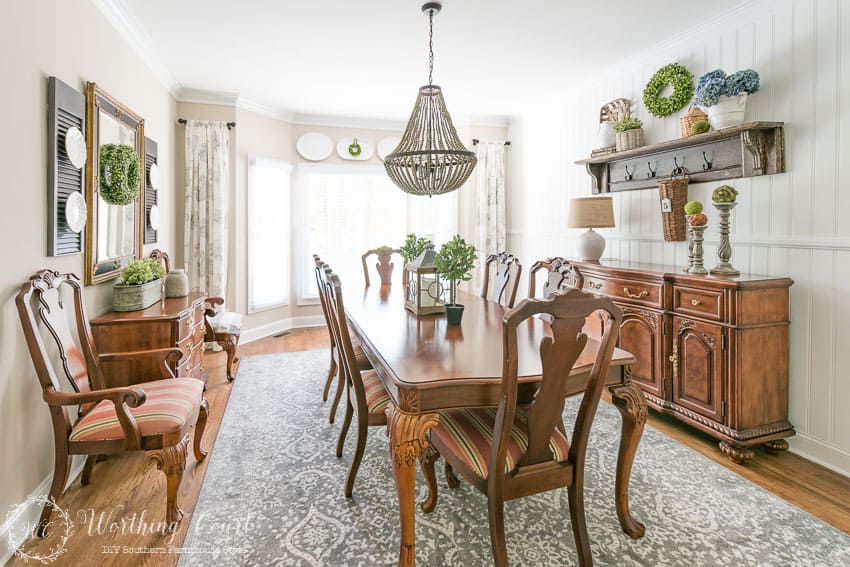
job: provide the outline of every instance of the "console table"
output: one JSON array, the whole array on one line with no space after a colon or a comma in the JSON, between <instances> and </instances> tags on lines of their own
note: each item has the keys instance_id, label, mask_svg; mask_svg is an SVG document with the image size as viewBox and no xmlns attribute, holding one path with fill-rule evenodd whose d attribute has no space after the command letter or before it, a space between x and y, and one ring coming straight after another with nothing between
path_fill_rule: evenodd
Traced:
<instances>
[{"instance_id":1,"label":"console table","mask_svg":"<svg viewBox=\"0 0 850 567\"><path fill-rule=\"evenodd\" d=\"M789 444L783 438L794 435L794 426L788 421L789 373L789 289L793 282L790 278L747 275L732 277L702 276L684 273L680 268L619 261L573 262L584 277L584 290L610 296L624 312L619 347L636 355L637 361L630 369L632 381L641 388L650 407L673 416L719 439L720 449L733 460L741 462L753 457L753 446L761 444L770 450L786 450Z\"/></svg>"},{"instance_id":2,"label":"console table","mask_svg":"<svg viewBox=\"0 0 850 567\"><path fill-rule=\"evenodd\" d=\"M174 369L178 376L188 376L206 381L207 375L202 363L205 331L204 316L205 293L194 292L182 298L166 298L146 309L132 312L109 312L90 321L94 340L99 353L125 352L173 347L180 348L184 355ZM104 362L103 369L107 388L125 386L149 380L160 380L161 374L155 363L147 361Z\"/></svg>"}]
</instances>

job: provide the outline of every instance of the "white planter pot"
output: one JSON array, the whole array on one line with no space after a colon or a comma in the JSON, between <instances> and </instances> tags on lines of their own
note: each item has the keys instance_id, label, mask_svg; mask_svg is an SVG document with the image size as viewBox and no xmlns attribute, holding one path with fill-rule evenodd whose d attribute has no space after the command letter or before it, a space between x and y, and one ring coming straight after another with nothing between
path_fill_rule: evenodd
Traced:
<instances>
[{"instance_id":1,"label":"white planter pot","mask_svg":"<svg viewBox=\"0 0 850 567\"><path fill-rule=\"evenodd\" d=\"M615 145L615 137L614 122L608 121L600 123L597 133L597 148L607 148Z\"/></svg>"},{"instance_id":2,"label":"white planter pot","mask_svg":"<svg viewBox=\"0 0 850 567\"><path fill-rule=\"evenodd\" d=\"M746 104L748 96L746 92L733 97L723 96L719 97L718 103L712 106L703 108L713 129L717 130L741 125L744 121Z\"/></svg>"}]
</instances>

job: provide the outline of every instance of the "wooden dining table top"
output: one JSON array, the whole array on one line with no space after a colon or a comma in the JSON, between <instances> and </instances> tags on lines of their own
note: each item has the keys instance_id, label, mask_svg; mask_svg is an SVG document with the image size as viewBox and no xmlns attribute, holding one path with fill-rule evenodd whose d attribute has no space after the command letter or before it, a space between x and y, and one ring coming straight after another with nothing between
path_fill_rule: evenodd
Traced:
<instances>
[{"instance_id":1,"label":"wooden dining table top","mask_svg":"<svg viewBox=\"0 0 850 567\"><path fill-rule=\"evenodd\" d=\"M350 325L397 406L404 411L422 411L460 407L497 405L500 394L502 367L503 317L509 309L499 304L469 293L458 292L458 302L466 305L461 325L448 326L444 314L417 316L406 309L404 288L400 285L367 286L360 294L346 294L345 305ZM531 318L518 327L518 375L520 383L532 384L540 381L541 367L539 347L542 338L551 335L549 323L537 318ZM586 378L596 359L599 342L589 337L587 345L575 364L568 380L568 394L582 390ZM621 367L636 362L632 354L616 348L611 363L611 380L617 380Z\"/></svg>"}]
</instances>

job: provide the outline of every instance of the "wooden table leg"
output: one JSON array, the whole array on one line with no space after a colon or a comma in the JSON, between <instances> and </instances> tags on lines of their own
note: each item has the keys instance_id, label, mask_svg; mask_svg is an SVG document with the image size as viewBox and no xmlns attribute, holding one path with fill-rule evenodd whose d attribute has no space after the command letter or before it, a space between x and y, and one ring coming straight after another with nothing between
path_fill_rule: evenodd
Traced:
<instances>
[{"instance_id":1,"label":"wooden table leg","mask_svg":"<svg viewBox=\"0 0 850 567\"><path fill-rule=\"evenodd\" d=\"M615 501L617 514L622 528L626 534L635 539L642 537L645 533L645 526L631 515L628 496L630 475L635 454L640 441L647 416L647 409L644 397L640 389L635 385L627 381L623 385L610 387L613 402L622 415L622 429L618 455L615 489Z\"/></svg>"},{"instance_id":2,"label":"wooden table leg","mask_svg":"<svg viewBox=\"0 0 850 567\"><path fill-rule=\"evenodd\" d=\"M415 414L403 412L391 403L387 409L389 445L399 504L401 535L398 566L414 566L415 560L415 478L417 461L422 450L428 446L427 431L439 422L437 414Z\"/></svg>"}]
</instances>

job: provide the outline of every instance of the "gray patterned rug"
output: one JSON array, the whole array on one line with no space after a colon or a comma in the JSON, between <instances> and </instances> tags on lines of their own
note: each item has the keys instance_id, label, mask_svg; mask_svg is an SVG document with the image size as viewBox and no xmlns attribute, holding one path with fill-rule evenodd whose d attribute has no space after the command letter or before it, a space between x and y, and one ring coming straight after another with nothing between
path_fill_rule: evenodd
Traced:
<instances>
[{"instance_id":1,"label":"gray patterned rug","mask_svg":"<svg viewBox=\"0 0 850 567\"><path fill-rule=\"evenodd\" d=\"M394 486L383 428L372 428L352 500L344 498L343 485L354 444L349 440L342 460L335 457L334 449L339 426L327 424L328 405L319 401L328 361L326 350L244 358L217 440L180 562L181 566L220 565L366 566L395 565L399 534ZM602 402L591 434L586 491L587 522L596 565L637 566L850 566L850 538L822 522L647 426L636 458L631 486L632 513L647 526L646 537L634 542L620 530L612 502L620 416L614 408ZM417 510L417 565L483 567L491 564L486 499L465 482L459 490L449 490L439 474L440 498L435 513L426 515ZM506 528L511 565L576 565L565 489L506 503ZM572 399L564 413L571 424L578 405Z\"/></svg>"}]
</instances>

